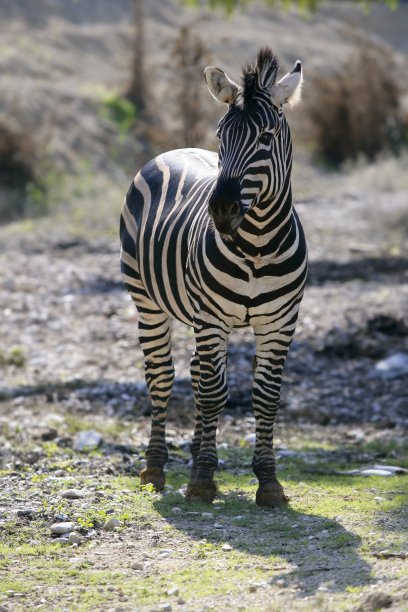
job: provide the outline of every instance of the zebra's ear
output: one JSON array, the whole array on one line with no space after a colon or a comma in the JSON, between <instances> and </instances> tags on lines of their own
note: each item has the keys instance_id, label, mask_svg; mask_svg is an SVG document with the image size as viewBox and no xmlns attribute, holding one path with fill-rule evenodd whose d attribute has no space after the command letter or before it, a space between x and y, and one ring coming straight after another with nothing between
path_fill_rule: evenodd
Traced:
<instances>
[{"instance_id":1,"label":"zebra's ear","mask_svg":"<svg viewBox=\"0 0 408 612\"><path fill-rule=\"evenodd\" d=\"M207 66L204 71L205 79L210 92L215 99L228 104L232 104L235 100L237 96L239 88L221 69L211 66Z\"/></svg>"},{"instance_id":2,"label":"zebra's ear","mask_svg":"<svg viewBox=\"0 0 408 612\"><path fill-rule=\"evenodd\" d=\"M303 81L303 75L301 63L298 59L292 70L288 73L273 86L271 90L271 94L272 100L276 106L281 106L286 103L289 103L292 107L301 100L301 92Z\"/></svg>"}]
</instances>

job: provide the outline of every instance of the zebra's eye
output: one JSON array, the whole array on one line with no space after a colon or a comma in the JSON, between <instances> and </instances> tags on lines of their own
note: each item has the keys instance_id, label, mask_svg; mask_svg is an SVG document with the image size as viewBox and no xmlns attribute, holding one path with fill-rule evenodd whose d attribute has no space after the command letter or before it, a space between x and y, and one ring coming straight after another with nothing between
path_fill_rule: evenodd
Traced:
<instances>
[{"instance_id":1,"label":"zebra's eye","mask_svg":"<svg viewBox=\"0 0 408 612\"><path fill-rule=\"evenodd\" d=\"M219 128L216 132L216 138L219 139L221 138L221 135L220 130Z\"/></svg>"},{"instance_id":2,"label":"zebra's eye","mask_svg":"<svg viewBox=\"0 0 408 612\"><path fill-rule=\"evenodd\" d=\"M269 145L271 141L272 137L272 134L269 132L263 132L260 136L258 140L258 143L262 145Z\"/></svg>"}]
</instances>

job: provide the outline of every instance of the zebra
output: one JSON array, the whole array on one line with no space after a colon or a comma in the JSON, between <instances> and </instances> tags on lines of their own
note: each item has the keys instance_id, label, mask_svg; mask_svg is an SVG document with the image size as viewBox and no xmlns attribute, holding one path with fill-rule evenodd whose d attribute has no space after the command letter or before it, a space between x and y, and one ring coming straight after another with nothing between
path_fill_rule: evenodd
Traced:
<instances>
[{"instance_id":1,"label":"zebra","mask_svg":"<svg viewBox=\"0 0 408 612\"><path fill-rule=\"evenodd\" d=\"M121 248L121 269L126 287L138 310L139 338L145 361L145 376L152 404L151 433L146 453L146 466L140 474L142 484L151 483L157 491L163 490L165 483L164 466L168 458L165 436L166 412L174 376L170 344L170 320L174 318L194 328L196 347L190 363L195 400L195 424L191 448L192 470L186 493L187 500L211 503L218 492L213 477L217 465L216 434L219 416L227 401L226 365L228 336L234 327L252 327L255 335L254 375L252 400L256 426L256 438L252 466L259 483L255 502L261 506L274 506L289 501L277 479L273 445L273 427L279 404L282 372L294 332L307 274L307 248L301 224L292 204L291 182L292 148L290 132L283 110L284 105L299 102L303 78L301 62L297 61L292 70L276 82L280 62L271 48L260 48L255 62L243 68L241 85L237 85L220 69L209 65L204 72L208 89L215 99L229 106L218 125L219 153L190 148L163 153L145 165L131 183L122 210L120 224Z\"/></svg>"}]
</instances>

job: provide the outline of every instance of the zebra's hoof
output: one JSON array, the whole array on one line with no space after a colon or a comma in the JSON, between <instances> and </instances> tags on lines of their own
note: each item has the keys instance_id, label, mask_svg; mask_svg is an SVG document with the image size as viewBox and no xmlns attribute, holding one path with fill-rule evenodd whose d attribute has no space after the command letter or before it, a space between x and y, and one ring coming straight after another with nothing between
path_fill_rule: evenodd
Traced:
<instances>
[{"instance_id":1,"label":"zebra's hoof","mask_svg":"<svg viewBox=\"0 0 408 612\"><path fill-rule=\"evenodd\" d=\"M257 505L265 507L274 507L282 505L288 503L289 499L285 494L282 487L278 481L261 485L260 485L257 491L256 496L256 501Z\"/></svg>"},{"instance_id":2,"label":"zebra's hoof","mask_svg":"<svg viewBox=\"0 0 408 612\"><path fill-rule=\"evenodd\" d=\"M217 488L215 483L211 480L196 480L189 483L187 489L185 496L188 501L193 502L212 503L216 496L217 492Z\"/></svg>"},{"instance_id":3,"label":"zebra's hoof","mask_svg":"<svg viewBox=\"0 0 408 612\"><path fill-rule=\"evenodd\" d=\"M140 475L141 485L152 484L157 492L162 491L165 485L165 475L163 469L156 467L148 467L141 470Z\"/></svg>"}]
</instances>

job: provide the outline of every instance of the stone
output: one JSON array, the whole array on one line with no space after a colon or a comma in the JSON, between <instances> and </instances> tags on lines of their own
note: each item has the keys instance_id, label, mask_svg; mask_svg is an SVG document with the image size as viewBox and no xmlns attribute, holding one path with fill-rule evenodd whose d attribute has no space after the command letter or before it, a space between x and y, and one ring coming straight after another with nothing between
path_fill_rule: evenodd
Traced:
<instances>
[{"instance_id":1,"label":"stone","mask_svg":"<svg viewBox=\"0 0 408 612\"><path fill-rule=\"evenodd\" d=\"M179 507L173 507L171 510L172 513L175 514L180 514L182 513L182 509Z\"/></svg>"},{"instance_id":2,"label":"stone","mask_svg":"<svg viewBox=\"0 0 408 612\"><path fill-rule=\"evenodd\" d=\"M383 378L388 379L392 379L401 377L408 374L408 354L406 353L398 352L376 363L375 368L374 367L376 373Z\"/></svg>"},{"instance_id":3,"label":"stone","mask_svg":"<svg viewBox=\"0 0 408 612\"><path fill-rule=\"evenodd\" d=\"M68 533L73 531L76 525L72 522L58 522L53 524L52 524L50 528L52 533L57 535L62 534Z\"/></svg>"},{"instance_id":4,"label":"stone","mask_svg":"<svg viewBox=\"0 0 408 612\"><path fill-rule=\"evenodd\" d=\"M174 596L179 594L179 588L177 586L171 587L173 588L168 589L167 594L169 596Z\"/></svg>"},{"instance_id":5,"label":"stone","mask_svg":"<svg viewBox=\"0 0 408 612\"><path fill-rule=\"evenodd\" d=\"M139 562L135 562L137 563L134 563L130 566L132 570L140 571L144 569L144 564Z\"/></svg>"},{"instance_id":6,"label":"stone","mask_svg":"<svg viewBox=\"0 0 408 612\"><path fill-rule=\"evenodd\" d=\"M103 526L104 531L112 531L119 527L120 527L124 524L121 521L115 518L109 518L111 519L107 520Z\"/></svg>"},{"instance_id":7,"label":"stone","mask_svg":"<svg viewBox=\"0 0 408 612\"><path fill-rule=\"evenodd\" d=\"M244 441L246 446L255 446L256 438L256 434L254 433L249 433L244 437Z\"/></svg>"},{"instance_id":8,"label":"stone","mask_svg":"<svg viewBox=\"0 0 408 612\"><path fill-rule=\"evenodd\" d=\"M83 538L77 533L73 532L69 534L69 543L72 544L80 544L83 542Z\"/></svg>"},{"instance_id":9,"label":"stone","mask_svg":"<svg viewBox=\"0 0 408 612\"><path fill-rule=\"evenodd\" d=\"M61 496L66 499L80 499L85 497L85 493L84 492L77 489L69 489L67 490L62 492Z\"/></svg>"},{"instance_id":10,"label":"stone","mask_svg":"<svg viewBox=\"0 0 408 612\"><path fill-rule=\"evenodd\" d=\"M102 436L98 433L92 430L79 432L76 438L73 445L73 449L77 451L84 452L95 449L99 447L103 440Z\"/></svg>"},{"instance_id":11,"label":"stone","mask_svg":"<svg viewBox=\"0 0 408 612\"><path fill-rule=\"evenodd\" d=\"M232 546L226 543L227 544L222 545L222 550L226 551L230 551L232 550Z\"/></svg>"}]
</instances>

